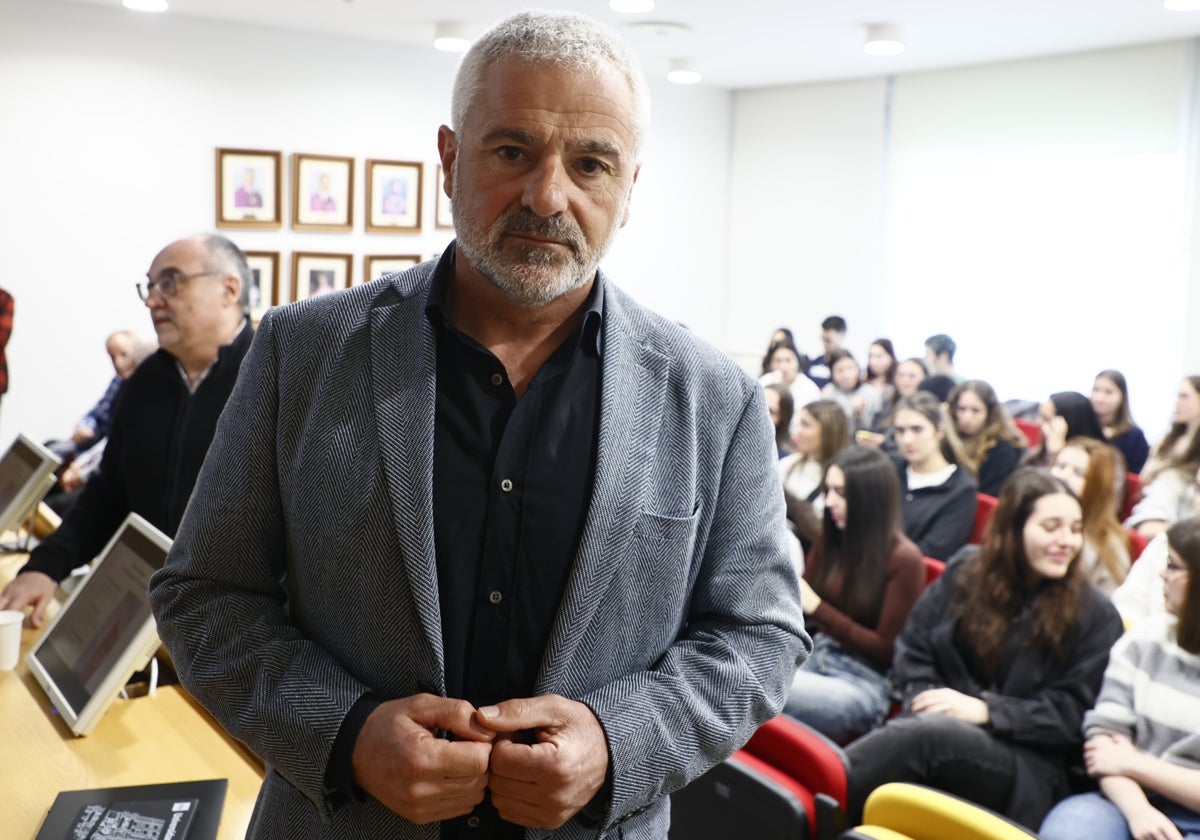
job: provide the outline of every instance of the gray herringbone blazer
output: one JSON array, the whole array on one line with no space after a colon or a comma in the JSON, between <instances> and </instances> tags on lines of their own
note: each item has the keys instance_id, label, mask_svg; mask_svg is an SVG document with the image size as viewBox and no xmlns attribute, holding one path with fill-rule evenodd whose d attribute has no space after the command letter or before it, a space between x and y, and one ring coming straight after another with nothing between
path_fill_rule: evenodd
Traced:
<instances>
[{"instance_id":1,"label":"gray herringbone blazer","mask_svg":"<svg viewBox=\"0 0 1200 840\"><path fill-rule=\"evenodd\" d=\"M434 335L424 314L432 262L382 280L270 312L262 322L224 415L166 566L152 580L151 593L159 629L185 684L226 729L269 763L249 836L256 838L436 838L437 826L414 826L373 801L343 803L329 796L323 781L333 741L348 709L368 690L384 699L444 690L432 507L435 380ZM605 283L602 396L595 485L579 550L540 670L537 690L583 701L599 716L610 743L612 796L601 832L575 819L556 832L527 830L527 838L665 838L670 794L731 753L780 708L798 658L807 650L795 574L788 558L772 436L760 389L727 358Z\"/></svg>"}]
</instances>

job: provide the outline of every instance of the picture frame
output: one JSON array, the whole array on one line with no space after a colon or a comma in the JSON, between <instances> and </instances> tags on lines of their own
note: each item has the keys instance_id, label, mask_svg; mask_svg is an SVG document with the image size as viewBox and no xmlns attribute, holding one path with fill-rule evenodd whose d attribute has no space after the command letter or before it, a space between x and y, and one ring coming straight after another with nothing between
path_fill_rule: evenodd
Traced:
<instances>
[{"instance_id":1,"label":"picture frame","mask_svg":"<svg viewBox=\"0 0 1200 840\"><path fill-rule=\"evenodd\" d=\"M292 302L299 301L323 294L348 288L351 284L352 254L344 253L294 252L292 256Z\"/></svg>"},{"instance_id":2,"label":"picture frame","mask_svg":"<svg viewBox=\"0 0 1200 840\"><path fill-rule=\"evenodd\" d=\"M216 177L216 227L221 228L282 228L282 153L277 151L217 148L215 169Z\"/></svg>"},{"instance_id":3,"label":"picture frame","mask_svg":"<svg viewBox=\"0 0 1200 840\"><path fill-rule=\"evenodd\" d=\"M364 259L364 269L361 282L366 283L374 280L386 274L404 270L421 263L421 256L414 254L409 255L367 255Z\"/></svg>"},{"instance_id":4,"label":"picture frame","mask_svg":"<svg viewBox=\"0 0 1200 840\"><path fill-rule=\"evenodd\" d=\"M444 188L444 179L442 165L438 164L436 170L437 174L435 190L435 228L453 230L454 226L451 208L451 201Z\"/></svg>"},{"instance_id":5,"label":"picture frame","mask_svg":"<svg viewBox=\"0 0 1200 840\"><path fill-rule=\"evenodd\" d=\"M371 232L402 233L415 233L421 230L421 212L423 192L422 164L414 162L379 160L368 159L366 163L366 231Z\"/></svg>"},{"instance_id":6,"label":"picture frame","mask_svg":"<svg viewBox=\"0 0 1200 840\"><path fill-rule=\"evenodd\" d=\"M292 159L292 228L298 230L329 231L350 231L353 226L354 176L354 158L296 153Z\"/></svg>"},{"instance_id":7,"label":"picture frame","mask_svg":"<svg viewBox=\"0 0 1200 840\"><path fill-rule=\"evenodd\" d=\"M256 326L266 311L280 303L280 285L279 268L280 254L276 251L246 251L245 254L251 275L250 287L248 296L251 321Z\"/></svg>"}]
</instances>

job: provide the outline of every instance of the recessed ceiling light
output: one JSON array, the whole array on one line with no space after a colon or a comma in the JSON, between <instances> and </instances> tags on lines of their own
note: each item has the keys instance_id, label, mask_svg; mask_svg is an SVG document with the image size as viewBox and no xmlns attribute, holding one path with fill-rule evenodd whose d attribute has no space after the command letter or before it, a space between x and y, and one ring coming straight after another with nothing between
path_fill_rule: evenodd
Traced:
<instances>
[{"instance_id":1,"label":"recessed ceiling light","mask_svg":"<svg viewBox=\"0 0 1200 840\"><path fill-rule=\"evenodd\" d=\"M897 55L903 52L905 48L900 28L893 25L874 24L866 26L867 36L863 49L866 53L872 55Z\"/></svg>"},{"instance_id":2,"label":"recessed ceiling light","mask_svg":"<svg viewBox=\"0 0 1200 840\"><path fill-rule=\"evenodd\" d=\"M610 0L609 7L614 11L622 13L645 13L653 10L655 6L654 0Z\"/></svg>"},{"instance_id":3,"label":"recessed ceiling light","mask_svg":"<svg viewBox=\"0 0 1200 840\"><path fill-rule=\"evenodd\" d=\"M467 36L464 28L461 24L452 22L437 22L435 28L434 47L439 50L450 52L464 52L470 47L471 41Z\"/></svg>"},{"instance_id":4,"label":"recessed ceiling light","mask_svg":"<svg viewBox=\"0 0 1200 840\"><path fill-rule=\"evenodd\" d=\"M131 10L146 12L162 12L168 10L168 3L164 0L122 0L124 7Z\"/></svg>"},{"instance_id":5,"label":"recessed ceiling light","mask_svg":"<svg viewBox=\"0 0 1200 840\"><path fill-rule=\"evenodd\" d=\"M677 84L698 84L701 80L701 75L695 68L690 61L683 59L671 59L669 62L667 75L668 81Z\"/></svg>"},{"instance_id":6,"label":"recessed ceiling light","mask_svg":"<svg viewBox=\"0 0 1200 840\"><path fill-rule=\"evenodd\" d=\"M1176 11L1200 11L1200 0L1164 0L1164 6L1167 10Z\"/></svg>"}]
</instances>

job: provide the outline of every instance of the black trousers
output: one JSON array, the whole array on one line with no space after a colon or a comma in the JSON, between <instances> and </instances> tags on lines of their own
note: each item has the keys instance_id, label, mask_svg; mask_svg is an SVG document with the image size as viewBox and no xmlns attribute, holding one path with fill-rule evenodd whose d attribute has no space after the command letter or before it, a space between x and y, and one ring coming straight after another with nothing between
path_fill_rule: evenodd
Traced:
<instances>
[{"instance_id":1,"label":"black trousers","mask_svg":"<svg viewBox=\"0 0 1200 840\"><path fill-rule=\"evenodd\" d=\"M937 713L897 718L852 743L846 750L849 763L848 826L861 825L864 802L875 788L889 782L911 782L937 788L1003 814L1012 792L1016 769L1015 755L1011 746L979 727Z\"/></svg>"}]
</instances>

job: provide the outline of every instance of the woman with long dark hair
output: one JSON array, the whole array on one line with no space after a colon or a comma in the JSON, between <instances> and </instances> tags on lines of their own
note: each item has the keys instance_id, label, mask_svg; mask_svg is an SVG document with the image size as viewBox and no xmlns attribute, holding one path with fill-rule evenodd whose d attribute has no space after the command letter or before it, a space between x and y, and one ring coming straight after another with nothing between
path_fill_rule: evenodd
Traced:
<instances>
[{"instance_id":1,"label":"woman with long dark hair","mask_svg":"<svg viewBox=\"0 0 1200 840\"><path fill-rule=\"evenodd\" d=\"M1025 437L1016 427L990 384L982 380L968 380L954 387L946 398L950 416L962 446L964 465L976 478L979 492L996 497L1004 481L1019 466L1026 443Z\"/></svg>"},{"instance_id":2,"label":"woman with long dark hair","mask_svg":"<svg viewBox=\"0 0 1200 840\"><path fill-rule=\"evenodd\" d=\"M1023 463L1035 466L1049 467L1068 439L1078 437L1088 437L1102 441L1107 441L1090 399L1077 392L1056 392L1039 406L1037 420L1041 433L1041 442L1029 449L1023 459Z\"/></svg>"},{"instance_id":3,"label":"woman with long dark hair","mask_svg":"<svg viewBox=\"0 0 1200 840\"><path fill-rule=\"evenodd\" d=\"M890 684L887 675L894 651L894 642L923 587L925 572L920 549L900 531L899 486L894 467L887 456L875 449L851 447L838 452L826 470L823 530L811 553L801 582L802 606L815 641L814 650L795 677L784 711L812 726L834 740L843 744L882 723L890 704Z\"/></svg>"},{"instance_id":4,"label":"woman with long dark hair","mask_svg":"<svg viewBox=\"0 0 1200 840\"><path fill-rule=\"evenodd\" d=\"M1039 829L1042 840L1125 840L1129 838L1200 838L1200 518L1179 521L1167 530L1168 561L1160 576L1166 611L1137 625L1114 646L1095 708L1084 719L1086 771L1099 782L1100 791L1073 796L1055 807Z\"/></svg>"},{"instance_id":5,"label":"woman with long dark hair","mask_svg":"<svg viewBox=\"0 0 1200 840\"><path fill-rule=\"evenodd\" d=\"M897 642L892 675L903 697L904 713L849 746L851 820L857 819L867 795L883 782L906 781L934 786L988 807L1034 829L1053 805L1069 793L1069 766L1080 753L1082 716L1094 703L1111 646L1122 633L1122 623L1113 605L1089 584L1077 561L1082 544L1082 512L1077 499L1062 481L1041 470L1025 468L1014 473L1002 489L987 538L977 554L953 565L922 594Z\"/></svg>"},{"instance_id":6,"label":"woman with long dark hair","mask_svg":"<svg viewBox=\"0 0 1200 840\"><path fill-rule=\"evenodd\" d=\"M844 413L836 402L821 399L810 402L799 409L794 438L796 451L779 461L780 476L784 491L788 520L804 546L809 548L819 532L824 500L822 485L826 468L836 454L851 444L849 425Z\"/></svg>"},{"instance_id":7,"label":"woman with long dark hair","mask_svg":"<svg viewBox=\"0 0 1200 840\"><path fill-rule=\"evenodd\" d=\"M1126 379L1120 371L1108 369L1100 372L1095 379L1090 399L1105 436L1110 444L1122 452L1127 470L1134 473L1141 473L1149 454L1149 444L1142 429L1133 422L1129 405L1129 397Z\"/></svg>"},{"instance_id":8,"label":"woman with long dark hair","mask_svg":"<svg viewBox=\"0 0 1200 840\"><path fill-rule=\"evenodd\" d=\"M794 414L794 404L792 395L789 389L780 383L772 383L764 386L764 391L769 415L774 429L778 456L781 459L797 451L795 444L792 439L790 432Z\"/></svg>"}]
</instances>

